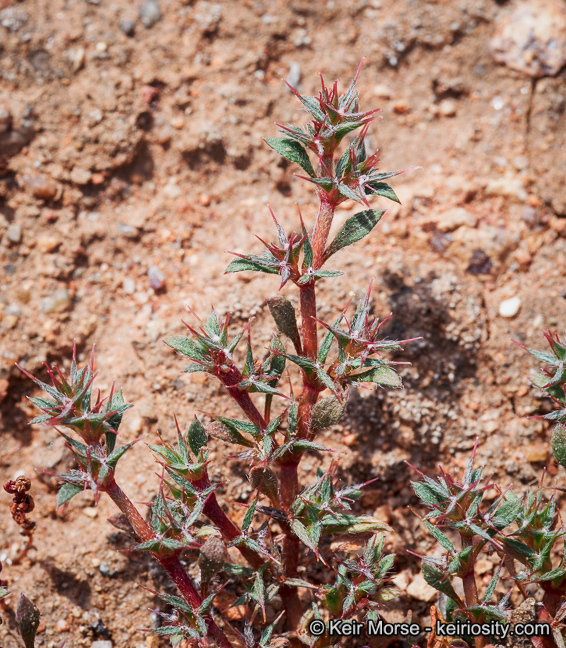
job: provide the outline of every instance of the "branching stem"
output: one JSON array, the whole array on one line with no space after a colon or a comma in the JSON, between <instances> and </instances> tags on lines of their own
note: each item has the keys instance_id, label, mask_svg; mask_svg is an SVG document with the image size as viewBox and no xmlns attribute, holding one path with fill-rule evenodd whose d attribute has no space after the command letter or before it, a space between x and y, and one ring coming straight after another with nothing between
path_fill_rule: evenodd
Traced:
<instances>
[{"instance_id":1,"label":"branching stem","mask_svg":"<svg viewBox=\"0 0 566 648\"><path fill-rule=\"evenodd\" d=\"M154 558L161 564L175 584L183 597L193 610L197 611L202 603L202 599L190 578L176 555L161 556L153 552ZM106 484L105 490L120 510L127 518L136 533L143 542L155 539L155 533L148 525L135 506L120 487L113 480ZM214 638L220 648L234 648L209 614L204 617L210 636Z\"/></svg>"}]
</instances>

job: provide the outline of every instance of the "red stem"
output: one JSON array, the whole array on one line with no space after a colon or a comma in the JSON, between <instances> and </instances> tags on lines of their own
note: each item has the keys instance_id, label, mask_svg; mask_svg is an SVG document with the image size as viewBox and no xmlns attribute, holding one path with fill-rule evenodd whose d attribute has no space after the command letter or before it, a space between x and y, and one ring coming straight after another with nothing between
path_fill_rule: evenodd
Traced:
<instances>
[{"instance_id":1,"label":"red stem","mask_svg":"<svg viewBox=\"0 0 566 648\"><path fill-rule=\"evenodd\" d=\"M221 507L217 500L215 493L213 492L206 499L203 509L204 514L216 525L225 539L231 542L242 535L240 530L228 517ZM236 547L245 559L257 570L264 565L264 561L259 554L245 546L241 545ZM208 476L206 474L197 481L191 483L200 491L205 490L211 486Z\"/></svg>"},{"instance_id":2,"label":"red stem","mask_svg":"<svg viewBox=\"0 0 566 648\"><path fill-rule=\"evenodd\" d=\"M469 607L478 605L479 599L475 574L475 556L473 551L472 553L469 565L469 571L463 578L463 586L466 606ZM486 644L486 637L477 636L474 639L475 648L483 648ZM463 548L469 547L472 543L472 539L465 536L461 536L462 544Z\"/></svg>"},{"instance_id":3,"label":"red stem","mask_svg":"<svg viewBox=\"0 0 566 648\"><path fill-rule=\"evenodd\" d=\"M203 602L193 583L176 555L162 556L152 552L153 556L163 567L176 585L179 591L193 610L197 611ZM155 534L145 521L135 506L119 486L113 480L106 484L105 490L120 510L126 516L136 533L143 542L155 539ZM234 648L231 643L209 615L204 616L207 627L207 634L214 638L220 648Z\"/></svg>"},{"instance_id":4,"label":"red stem","mask_svg":"<svg viewBox=\"0 0 566 648\"><path fill-rule=\"evenodd\" d=\"M327 192L320 191L320 207L316 219L311 239L311 243L313 251L313 267L316 271L321 268L324 262L324 253L328 237L334 216L335 206L334 202L329 198Z\"/></svg>"},{"instance_id":5,"label":"red stem","mask_svg":"<svg viewBox=\"0 0 566 648\"><path fill-rule=\"evenodd\" d=\"M316 361L318 352L317 315L315 281L300 287L301 333L303 353L310 359ZM320 206L311 238L313 253L313 268L318 269L324 264L324 252L334 213L335 206L325 192L320 192ZM280 492L282 507L289 514L293 503L299 492L298 467L302 454L291 454L282 458L280 465ZM316 385L311 383L307 375L303 372L303 390L299 401L297 436L301 438L309 438L310 432L312 409L317 402L320 390ZM296 577L300 554L300 542L289 526L284 524L284 534L282 557L285 577L290 578ZM303 612L296 588L283 586L280 590L289 626L294 630L298 628ZM328 169L332 169L332 159L324 161Z\"/></svg>"}]
</instances>

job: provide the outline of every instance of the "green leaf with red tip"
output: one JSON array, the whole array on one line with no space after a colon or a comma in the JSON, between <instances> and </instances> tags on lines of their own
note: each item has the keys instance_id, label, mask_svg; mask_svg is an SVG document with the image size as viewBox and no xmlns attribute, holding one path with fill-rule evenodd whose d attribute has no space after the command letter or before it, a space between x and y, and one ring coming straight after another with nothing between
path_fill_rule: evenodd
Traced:
<instances>
[{"instance_id":1,"label":"green leaf with red tip","mask_svg":"<svg viewBox=\"0 0 566 648\"><path fill-rule=\"evenodd\" d=\"M313 178L316 174L306 151L300 143L293 139L281 137L276 138L265 138L265 142L275 151L288 160L297 164Z\"/></svg>"},{"instance_id":2,"label":"green leaf with red tip","mask_svg":"<svg viewBox=\"0 0 566 648\"><path fill-rule=\"evenodd\" d=\"M365 190L366 194L370 195L374 195L384 197L389 199L400 204L400 200L399 199L392 188L388 184L381 182L371 182L365 185Z\"/></svg>"}]
</instances>

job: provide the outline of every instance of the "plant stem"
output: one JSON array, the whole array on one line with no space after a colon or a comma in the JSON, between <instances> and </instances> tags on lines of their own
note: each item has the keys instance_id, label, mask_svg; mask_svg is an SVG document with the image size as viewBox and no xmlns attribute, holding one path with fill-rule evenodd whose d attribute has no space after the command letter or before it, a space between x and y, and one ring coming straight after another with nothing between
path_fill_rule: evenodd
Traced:
<instances>
[{"instance_id":1,"label":"plant stem","mask_svg":"<svg viewBox=\"0 0 566 648\"><path fill-rule=\"evenodd\" d=\"M475 574L475 556L472 550L468 572L463 578L463 586L466 606L468 607L477 606L479 603L479 599ZM486 645L487 639L481 636L474 637L475 648L482 648ZM463 549L472 545L472 539L461 535Z\"/></svg>"},{"instance_id":2,"label":"plant stem","mask_svg":"<svg viewBox=\"0 0 566 648\"><path fill-rule=\"evenodd\" d=\"M302 345L304 354L312 360L316 360L318 346L316 312L317 314L316 300L315 283L314 280L304 286L301 286L300 291L301 324L302 332Z\"/></svg>"},{"instance_id":3,"label":"plant stem","mask_svg":"<svg viewBox=\"0 0 566 648\"><path fill-rule=\"evenodd\" d=\"M324 262L324 253L327 241L334 215L335 205L326 192L320 191L320 207L316 219L311 239L311 243L313 251L313 267L316 271L321 268Z\"/></svg>"},{"instance_id":4,"label":"plant stem","mask_svg":"<svg viewBox=\"0 0 566 648\"><path fill-rule=\"evenodd\" d=\"M299 455L282 464L280 474L280 494L282 507L288 514L298 492L299 485L297 469L300 459ZM286 578L296 578L300 551L300 542L287 523L284 527L285 536L283 540L282 559ZM297 588L283 585L280 590L285 610L288 624L293 630L297 628L303 613L302 607L297 592Z\"/></svg>"},{"instance_id":5,"label":"plant stem","mask_svg":"<svg viewBox=\"0 0 566 648\"><path fill-rule=\"evenodd\" d=\"M162 556L152 552L153 556L164 568L177 587L183 597L196 613L203 601L193 583L176 555ZM145 521L135 506L113 479L105 487L106 492L129 521L136 533L143 542L155 539L155 534ZM204 616L207 627L207 634L214 638L220 648L234 648L231 643L209 615Z\"/></svg>"},{"instance_id":6,"label":"plant stem","mask_svg":"<svg viewBox=\"0 0 566 648\"><path fill-rule=\"evenodd\" d=\"M243 379L241 372L234 366L227 372L218 372L217 376L225 387L229 395L234 399L245 414L253 424L263 430L267 427L267 423L255 405L247 392L237 386Z\"/></svg>"},{"instance_id":7,"label":"plant stem","mask_svg":"<svg viewBox=\"0 0 566 648\"><path fill-rule=\"evenodd\" d=\"M219 504L214 492L213 491L206 499L203 509L204 514L216 525L225 539L231 541L241 536L241 531L228 517ZM264 565L264 561L259 554L245 546L238 546L237 548L245 559L257 570ZM202 491L210 487L210 481L206 474L197 481L192 482L197 490Z\"/></svg>"}]
</instances>

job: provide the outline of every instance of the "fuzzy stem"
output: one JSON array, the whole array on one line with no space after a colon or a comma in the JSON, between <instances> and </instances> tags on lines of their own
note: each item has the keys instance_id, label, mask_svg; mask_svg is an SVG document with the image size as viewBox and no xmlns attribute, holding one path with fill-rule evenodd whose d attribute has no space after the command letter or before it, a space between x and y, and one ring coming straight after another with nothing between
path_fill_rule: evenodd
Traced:
<instances>
[{"instance_id":1,"label":"fuzzy stem","mask_svg":"<svg viewBox=\"0 0 566 648\"><path fill-rule=\"evenodd\" d=\"M320 198L320 207L316 219L311 239L311 243L313 251L313 267L316 271L321 268L324 262L324 253L327 241L334 215L335 205L326 192L320 190L319 194Z\"/></svg>"},{"instance_id":2,"label":"fuzzy stem","mask_svg":"<svg viewBox=\"0 0 566 648\"><path fill-rule=\"evenodd\" d=\"M479 599L477 585L475 575L475 556L473 550L470 559L470 560L468 573L463 577L463 585L466 607L477 606L479 603ZM483 648L486 644L486 637L477 636L474 639L475 648ZM466 536L461 535L462 544L463 548L469 547L472 543L472 539Z\"/></svg>"},{"instance_id":3,"label":"fuzzy stem","mask_svg":"<svg viewBox=\"0 0 566 648\"><path fill-rule=\"evenodd\" d=\"M302 347L305 355L316 362L318 350L316 293L315 282L313 281L300 288L301 328ZM313 266L316 270L324 264L324 252L334 213L335 206L325 192L319 192L320 206L311 238L313 253ZM300 490L298 478L298 467L302 454L282 458L280 465L280 490L283 509L288 513ZM303 390L299 401L297 437L309 438L312 409L317 401L320 390L310 382L307 376L303 372ZM300 552L300 542L287 524L284 529L283 552L282 557L285 576L289 578L296 578ZM280 591L286 613L288 624L294 630L298 628L303 611L296 588L283 586ZM332 155L325 163L327 169L332 169Z\"/></svg>"},{"instance_id":4,"label":"fuzzy stem","mask_svg":"<svg viewBox=\"0 0 566 648\"><path fill-rule=\"evenodd\" d=\"M225 539L231 542L242 535L240 529L231 521L223 510L218 502L214 492L213 491L206 499L203 509L204 514L216 525ZM254 551L245 546L238 546L237 548L245 559L257 570L264 565L264 560ZM192 482L195 487L198 491L206 490L211 485L207 475L203 475L198 481Z\"/></svg>"},{"instance_id":5,"label":"fuzzy stem","mask_svg":"<svg viewBox=\"0 0 566 648\"><path fill-rule=\"evenodd\" d=\"M300 288L300 303L301 317L302 339L302 345L304 354L312 360L316 360L318 347L316 313L317 313L315 284L314 280Z\"/></svg>"},{"instance_id":6,"label":"fuzzy stem","mask_svg":"<svg viewBox=\"0 0 566 648\"><path fill-rule=\"evenodd\" d=\"M281 505L288 514L299 490L297 467L300 460L300 456L293 458L281 465L280 478L280 485ZM289 525L284 525L285 536L283 540L282 559L286 578L296 578L300 552L300 543L298 538L293 534ZM299 597L296 588L283 585L280 590L280 594L285 608L288 625L295 630L299 625L303 612Z\"/></svg>"},{"instance_id":7,"label":"fuzzy stem","mask_svg":"<svg viewBox=\"0 0 566 648\"><path fill-rule=\"evenodd\" d=\"M228 372L219 372L216 374L225 387L228 393L236 402L251 422L262 430L267 427L267 423L253 402L248 393L236 386L244 379L241 373L234 365Z\"/></svg>"},{"instance_id":8,"label":"fuzzy stem","mask_svg":"<svg viewBox=\"0 0 566 648\"><path fill-rule=\"evenodd\" d=\"M183 597L193 610L197 611L202 603L202 599L176 555L160 556L156 553L152 553L156 560L161 564L175 584ZM112 479L104 489L128 520L136 533L144 543L155 538L155 534L145 521L135 506L120 487ZM204 616L207 627L207 634L214 638L220 648L234 648L231 643L209 615Z\"/></svg>"}]
</instances>

